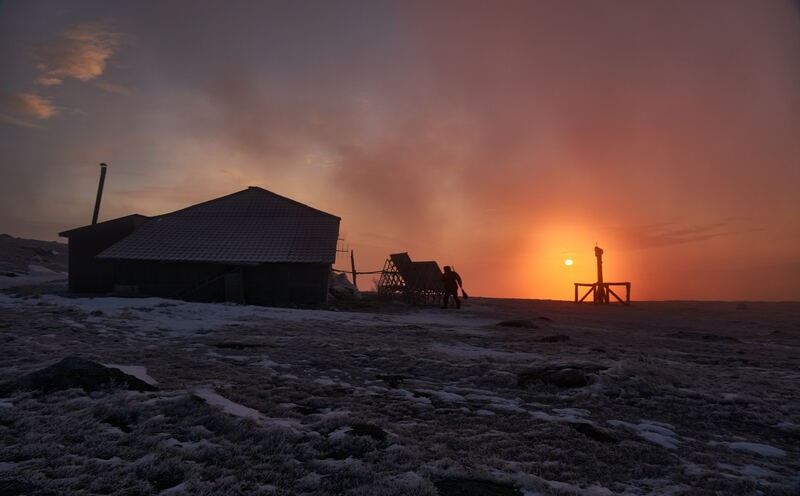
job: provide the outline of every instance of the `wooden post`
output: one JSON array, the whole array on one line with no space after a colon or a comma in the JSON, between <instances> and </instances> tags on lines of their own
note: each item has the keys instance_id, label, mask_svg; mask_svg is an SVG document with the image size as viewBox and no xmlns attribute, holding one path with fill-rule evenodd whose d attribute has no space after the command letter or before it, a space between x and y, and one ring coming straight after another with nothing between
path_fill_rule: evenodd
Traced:
<instances>
[{"instance_id":1,"label":"wooden post","mask_svg":"<svg viewBox=\"0 0 800 496\"><path fill-rule=\"evenodd\" d=\"M351 262L352 274L353 284L357 291L358 290L357 285L356 277L357 275L354 258L354 252L352 249L350 254Z\"/></svg>"},{"instance_id":2,"label":"wooden post","mask_svg":"<svg viewBox=\"0 0 800 496\"><path fill-rule=\"evenodd\" d=\"M594 299L595 303L608 303L608 298L606 288L604 284L602 266L602 261L603 249L596 245L594 249L597 261L597 283L595 291L595 297Z\"/></svg>"}]
</instances>

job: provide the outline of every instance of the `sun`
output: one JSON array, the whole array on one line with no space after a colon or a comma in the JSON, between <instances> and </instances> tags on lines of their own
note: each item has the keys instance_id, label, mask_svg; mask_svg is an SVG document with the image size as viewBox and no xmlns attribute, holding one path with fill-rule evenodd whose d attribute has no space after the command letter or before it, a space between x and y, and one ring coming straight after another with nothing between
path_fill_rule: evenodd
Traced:
<instances>
[{"instance_id":1,"label":"sun","mask_svg":"<svg viewBox=\"0 0 800 496\"><path fill-rule=\"evenodd\" d=\"M572 266L574 262L573 261L572 259L567 259L563 261L566 266Z\"/></svg>"}]
</instances>

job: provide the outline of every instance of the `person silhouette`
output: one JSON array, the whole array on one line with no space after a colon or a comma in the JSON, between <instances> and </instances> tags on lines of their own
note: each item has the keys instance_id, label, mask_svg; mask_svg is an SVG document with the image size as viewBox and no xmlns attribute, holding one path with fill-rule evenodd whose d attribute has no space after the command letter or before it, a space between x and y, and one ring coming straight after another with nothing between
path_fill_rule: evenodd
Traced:
<instances>
[{"instance_id":1,"label":"person silhouette","mask_svg":"<svg viewBox=\"0 0 800 496\"><path fill-rule=\"evenodd\" d=\"M445 266L443 275L442 276L442 281L444 289L442 308L444 309L448 308L449 299L452 294L456 309L460 309L461 302L458 296L458 289L462 288L462 280L459 274L452 270L450 266Z\"/></svg>"}]
</instances>

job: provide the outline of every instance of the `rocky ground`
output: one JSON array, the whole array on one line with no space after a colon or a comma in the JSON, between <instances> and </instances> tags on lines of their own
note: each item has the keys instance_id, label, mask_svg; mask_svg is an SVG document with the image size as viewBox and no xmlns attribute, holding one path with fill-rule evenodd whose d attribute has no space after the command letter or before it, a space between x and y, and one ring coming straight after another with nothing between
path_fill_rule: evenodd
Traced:
<instances>
[{"instance_id":1,"label":"rocky ground","mask_svg":"<svg viewBox=\"0 0 800 496\"><path fill-rule=\"evenodd\" d=\"M639 302L629 306L470 298L461 311L411 307L369 296L353 301L341 287L333 311L276 309L223 304L201 304L150 298L76 298L66 294L66 246L0 235L0 426L0 494L148 494L559 495L792 495L800 493L800 402L799 398L800 303Z\"/></svg>"},{"instance_id":2,"label":"rocky ground","mask_svg":"<svg viewBox=\"0 0 800 496\"><path fill-rule=\"evenodd\" d=\"M63 243L17 238L6 234L0 234L0 275L6 277L14 277L14 274L19 275L28 274L30 265L43 267L49 270L57 272L67 272L67 245Z\"/></svg>"},{"instance_id":3,"label":"rocky ground","mask_svg":"<svg viewBox=\"0 0 800 496\"><path fill-rule=\"evenodd\" d=\"M361 312L272 309L219 304L201 304L155 299L69 298L54 287L6 293L0 300L0 494L264 494L453 495L457 494L594 495L795 495L800 489L800 373L798 367L800 303L655 303L600 307L562 302L470 298L462 311L412 308L392 302L366 301ZM127 373L156 387L154 391L138 390L117 376L98 375L96 387L73 381L54 389L35 382L35 373L73 356Z\"/></svg>"}]
</instances>

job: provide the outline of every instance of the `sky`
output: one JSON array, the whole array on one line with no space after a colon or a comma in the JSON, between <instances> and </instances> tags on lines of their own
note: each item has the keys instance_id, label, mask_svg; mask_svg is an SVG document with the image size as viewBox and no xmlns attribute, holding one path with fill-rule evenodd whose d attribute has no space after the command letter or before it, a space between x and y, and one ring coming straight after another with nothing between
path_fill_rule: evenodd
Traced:
<instances>
[{"instance_id":1,"label":"sky","mask_svg":"<svg viewBox=\"0 0 800 496\"><path fill-rule=\"evenodd\" d=\"M603 247L605 281L631 281L633 300L799 300L800 289L800 3L787 0L707 0L681 3L668 0L384 1L146 1L140 2L3 0L0 11L0 233L54 241L58 232L90 223L101 162L109 163L100 221L131 214L158 215L256 185L341 217L341 248L354 251L358 271L380 270L389 253L408 252L413 260L435 260L458 270L470 295L572 300L575 283L596 281L594 246ZM360 289L373 289L375 275L359 277ZM349 256L341 255L335 267L349 269Z\"/></svg>"}]
</instances>

